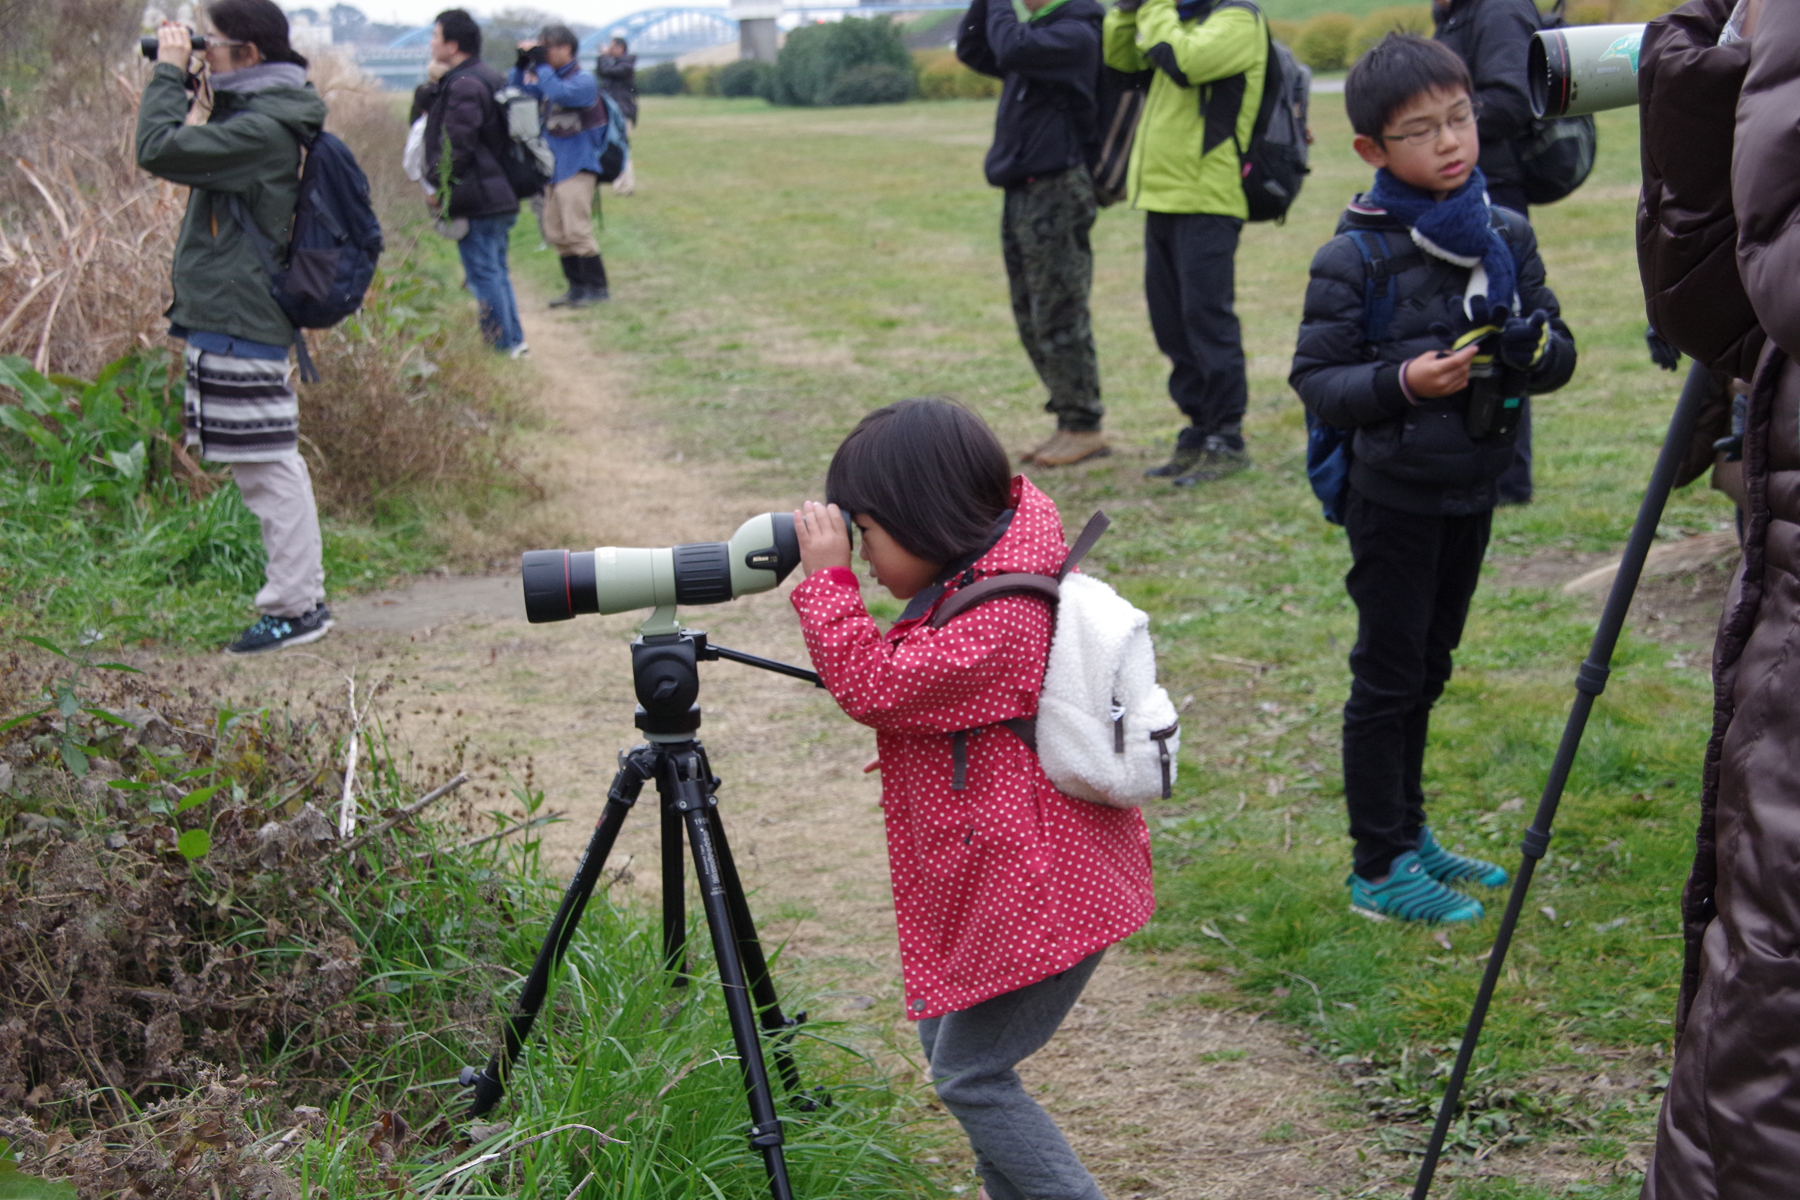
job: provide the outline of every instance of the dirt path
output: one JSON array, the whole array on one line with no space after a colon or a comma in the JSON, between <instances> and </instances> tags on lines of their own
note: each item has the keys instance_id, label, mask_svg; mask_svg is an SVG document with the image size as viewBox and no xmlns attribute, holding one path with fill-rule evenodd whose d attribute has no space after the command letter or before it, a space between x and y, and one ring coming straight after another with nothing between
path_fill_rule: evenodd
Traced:
<instances>
[{"instance_id":1,"label":"dirt path","mask_svg":"<svg viewBox=\"0 0 1800 1200\"><path fill-rule=\"evenodd\" d=\"M1029 1084L1058 1115L1110 1198L1273 1198L1357 1195L1389 1171L1357 1156L1367 1137L1329 1068L1297 1050L1290 1032L1237 1007L1224 978L1124 950L1104 963L1062 1035L1023 1069ZM636 742L626 644L637 617L607 617L533 628L523 621L516 576L424 578L401 590L334 603L340 627L322 643L263 660L206 660L231 697L267 704L296 699L341 706L345 677L395 676L385 709L401 743L423 762L441 761L455 744L531 779L570 820L549 830L544 847L553 869L571 870L602 805L616 750ZM785 943L784 964L819 999L813 1013L851 1021L904 1055L917 1047L903 1019L876 778L860 771L873 751L873 734L843 718L826 695L798 683L721 662L703 667L704 736L720 776L723 811L766 940ZM591 349L577 317L547 315L541 296L521 296L544 428L529 449L551 498L517 523L582 544L654 545L724 537L745 517L778 504L729 471L685 469L607 376L623 364ZM682 615L721 644L791 661L806 657L783 590ZM631 877L646 903L656 903L656 822L646 812L628 823L611 865L630 857ZM503 802L505 780L484 771L482 809Z\"/></svg>"}]
</instances>

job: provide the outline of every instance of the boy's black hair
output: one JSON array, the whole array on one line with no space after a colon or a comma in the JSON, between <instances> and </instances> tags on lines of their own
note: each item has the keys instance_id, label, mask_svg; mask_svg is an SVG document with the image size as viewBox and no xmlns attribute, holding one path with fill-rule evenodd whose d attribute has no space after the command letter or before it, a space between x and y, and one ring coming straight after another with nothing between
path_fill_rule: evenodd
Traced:
<instances>
[{"instance_id":1,"label":"boy's black hair","mask_svg":"<svg viewBox=\"0 0 1800 1200\"><path fill-rule=\"evenodd\" d=\"M467 11L459 8L440 12L433 21L440 28L443 40L457 45L461 53L474 57L480 57L482 41L482 32L477 22Z\"/></svg>"},{"instance_id":2,"label":"boy's black hair","mask_svg":"<svg viewBox=\"0 0 1800 1200\"><path fill-rule=\"evenodd\" d=\"M948 564L983 548L992 536L994 523L1011 504L1011 468L1008 454L990 428L978 416L948 398L934 396L904 399L866 415L840 445L827 469L826 498L849 514L869 516L907 552L932 563Z\"/></svg>"},{"instance_id":3,"label":"boy's black hair","mask_svg":"<svg viewBox=\"0 0 1800 1200\"><path fill-rule=\"evenodd\" d=\"M295 64L306 68L308 59L294 51L290 43L289 24L285 13L271 0L218 0L207 8L208 18L215 29L229 39L255 45L265 62Z\"/></svg>"},{"instance_id":4,"label":"boy's black hair","mask_svg":"<svg viewBox=\"0 0 1800 1200\"><path fill-rule=\"evenodd\" d=\"M1380 137L1394 114L1422 94L1436 90L1454 91L1459 89L1473 97L1474 91L1468 68L1459 55L1444 44L1413 34L1392 32L1365 53L1350 70L1345 83L1345 107L1354 132L1363 136Z\"/></svg>"},{"instance_id":5,"label":"boy's black hair","mask_svg":"<svg viewBox=\"0 0 1800 1200\"><path fill-rule=\"evenodd\" d=\"M611 43L615 43L620 47L621 51L628 52L628 41L623 37L619 36L615 36L611 39Z\"/></svg>"},{"instance_id":6,"label":"boy's black hair","mask_svg":"<svg viewBox=\"0 0 1800 1200\"><path fill-rule=\"evenodd\" d=\"M538 41L545 46L563 45L576 50L579 45L579 39L568 25L560 23L552 23L544 26L539 34Z\"/></svg>"}]
</instances>

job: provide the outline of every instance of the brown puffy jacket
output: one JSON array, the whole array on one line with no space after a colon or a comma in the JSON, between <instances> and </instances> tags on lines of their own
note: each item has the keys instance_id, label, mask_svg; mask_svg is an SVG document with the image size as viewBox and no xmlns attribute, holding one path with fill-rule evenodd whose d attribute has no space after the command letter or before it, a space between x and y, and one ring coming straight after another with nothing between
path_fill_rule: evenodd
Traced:
<instances>
[{"instance_id":1,"label":"brown puffy jacket","mask_svg":"<svg viewBox=\"0 0 1800 1200\"><path fill-rule=\"evenodd\" d=\"M1751 378L1764 337L1736 271L1737 224L1731 202L1730 170L1737 99L1751 53L1748 42L1722 47L1716 43L1736 0L1693 0L1647 26L1640 53L1639 77L1643 187L1637 225L1638 258L1650 324L1671 344L1709 367L1739 378Z\"/></svg>"},{"instance_id":2,"label":"brown puffy jacket","mask_svg":"<svg viewBox=\"0 0 1800 1200\"><path fill-rule=\"evenodd\" d=\"M1645 1193L1646 1200L1788 1200L1800 1192L1800 561L1800 368L1789 356L1800 355L1800 52L1800 2L1773 0L1764 4L1737 110L1730 193L1740 227L1734 256L1744 292L1768 340L1755 373L1747 424L1744 462L1749 516L1744 559L1727 600L1715 653L1715 725L1706 756L1696 859L1682 902L1689 949L1677 1018L1678 1044Z\"/></svg>"}]
</instances>

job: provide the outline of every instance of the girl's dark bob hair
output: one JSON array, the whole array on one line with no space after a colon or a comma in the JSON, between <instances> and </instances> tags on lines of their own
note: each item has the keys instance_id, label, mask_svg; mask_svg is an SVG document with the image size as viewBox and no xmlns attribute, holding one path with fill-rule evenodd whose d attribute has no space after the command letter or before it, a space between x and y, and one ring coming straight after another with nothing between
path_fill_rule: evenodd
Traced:
<instances>
[{"instance_id":1,"label":"girl's dark bob hair","mask_svg":"<svg viewBox=\"0 0 1800 1200\"><path fill-rule=\"evenodd\" d=\"M844 440L831 461L826 480L826 499L853 516L865 515L881 526L904 550L928 562L948 564L986 547L998 517L1011 506L1010 458L992 430L975 414L945 397L908 398L867 414Z\"/></svg>"}]
</instances>

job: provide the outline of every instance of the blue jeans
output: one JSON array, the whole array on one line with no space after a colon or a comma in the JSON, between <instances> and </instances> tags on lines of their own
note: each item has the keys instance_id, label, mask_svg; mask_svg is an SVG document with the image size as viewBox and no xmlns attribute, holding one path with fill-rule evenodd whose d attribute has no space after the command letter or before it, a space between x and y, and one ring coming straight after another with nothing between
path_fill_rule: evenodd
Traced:
<instances>
[{"instance_id":1,"label":"blue jeans","mask_svg":"<svg viewBox=\"0 0 1800 1200\"><path fill-rule=\"evenodd\" d=\"M517 217L517 212L495 216L469 218L469 231L457 244L469 289L478 301L482 336L487 343L499 350L509 350L524 341L507 266L508 235Z\"/></svg>"}]
</instances>

